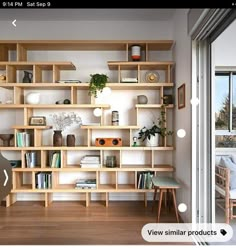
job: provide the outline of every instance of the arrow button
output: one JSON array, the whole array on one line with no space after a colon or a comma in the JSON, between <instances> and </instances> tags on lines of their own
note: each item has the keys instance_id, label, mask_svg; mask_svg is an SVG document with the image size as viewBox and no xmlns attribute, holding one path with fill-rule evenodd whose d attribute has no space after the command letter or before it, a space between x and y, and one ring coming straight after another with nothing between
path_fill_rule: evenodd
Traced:
<instances>
[{"instance_id":1,"label":"arrow button","mask_svg":"<svg viewBox=\"0 0 236 250\"><path fill-rule=\"evenodd\" d=\"M12 22L13 26L16 27L16 19L13 21Z\"/></svg>"},{"instance_id":2,"label":"arrow button","mask_svg":"<svg viewBox=\"0 0 236 250\"><path fill-rule=\"evenodd\" d=\"M3 170L6 178L4 183L3 186L5 187L8 181L8 175L6 170L5 169Z\"/></svg>"},{"instance_id":3,"label":"arrow button","mask_svg":"<svg viewBox=\"0 0 236 250\"><path fill-rule=\"evenodd\" d=\"M2 156L1 151L0 153L0 201L4 199L11 191L12 185L12 167L10 163L7 159Z\"/></svg>"}]
</instances>

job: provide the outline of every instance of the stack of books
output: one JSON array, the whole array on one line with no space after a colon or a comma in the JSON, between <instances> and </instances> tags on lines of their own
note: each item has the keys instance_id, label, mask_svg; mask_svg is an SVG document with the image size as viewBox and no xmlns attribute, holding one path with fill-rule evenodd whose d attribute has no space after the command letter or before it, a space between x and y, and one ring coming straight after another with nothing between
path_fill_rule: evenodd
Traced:
<instances>
[{"instance_id":1,"label":"stack of books","mask_svg":"<svg viewBox=\"0 0 236 250\"><path fill-rule=\"evenodd\" d=\"M145 171L141 172L138 172L138 176L137 181L138 181L137 185L138 189L152 189L152 177L154 176L154 172L152 171Z\"/></svg>"},{"instance_id":2,"label":"stack of books","mask_svg":"<svg viewBox=\"0 0 236 250\"><path fill-rule=\"evenodd\" d=\"M35 180L36 188L39 189L45 189L52 188L52 173L48 172L39 172L35 174Z\"/></svg>"},{"instance_id":3,"label":"stack of books","mask_svg":"<svg viewBox=\"0 0 236 250\"><path fill-rule=\"evenodd\" d=\"M65 80L60 80L54 81L57 83L81 83L81 81L80 80L76 80L69 79Z\"/></svg>"},{"instance_id":4,"label":"stack of books","mask_svg":"<svg viewBox=\"0 0 236 250\"><path fill-rule=\"evenodd\" d=\"M86 155L81 159L80 164L81 168L99 168L101 167L100 160L100 155Z\"/></svg>"},{"instance_id":5,"label":"stack of books","mask_svg":"<svg viewBox=\"0 0 236 250\"><path fill-rule=\"evenodd\" d=\"M16 143L18 147L29 147L30 145L30 134L26 132L17 132L16 135Z\"/></svg>"},{"instance_id":6,"label":"stack of books","mask_svg":"<svg viewBox=\"0 0 236 250\"><path fill-rule=\"evenodd\" d=\"M95 189L96 187L96 179L80 179L76 181L75 188L78 189Z\"/></svg>"},{"instance_id":7,"label":"stack of books","mask_svg":"<svg viewBox=\"0 0 236 250\"><path fill-rule=\"evenodd\" d=\"M37 160L36 157L36 152L28 152L25 154L26 162L26 166L27 168L31 168L36 167Z\"/></svg>"}]
</instances>

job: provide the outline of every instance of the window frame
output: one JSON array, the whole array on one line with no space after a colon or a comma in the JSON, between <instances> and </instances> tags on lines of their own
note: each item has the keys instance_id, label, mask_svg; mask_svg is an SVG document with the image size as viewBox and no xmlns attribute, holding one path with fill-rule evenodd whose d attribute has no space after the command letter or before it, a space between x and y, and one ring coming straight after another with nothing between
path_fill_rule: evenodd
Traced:
<instances>
[{"instance_id":1,"label":"window frame","mask_svg":"<svg viewBox=\"0 0 236 250\"><path fill-rule=\"evenodd\" d=\"M217 75L222 76L229 76L229 81L228 85L229 91L229 120L228 129L216 129L216 126L215 129L215 136L219 136L228 135L228 136L232 135L236 135L236 128L234 129L233 130L232 117L233 117L232 114L233 94L233 76L236 75L236 67L223 67L217 66L219 67L215 67L215 78ZM236 85L236 82L235 83Z\"/></svg>"}]
</instances>

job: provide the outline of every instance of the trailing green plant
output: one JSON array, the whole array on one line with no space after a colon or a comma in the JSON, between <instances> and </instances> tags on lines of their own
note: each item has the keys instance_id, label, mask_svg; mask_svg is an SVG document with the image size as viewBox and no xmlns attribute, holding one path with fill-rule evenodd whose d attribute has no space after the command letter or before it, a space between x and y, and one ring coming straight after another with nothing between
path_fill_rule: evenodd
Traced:
<instances>
[{"instance_id":1,"label":"trailing green plant","mask_svg":"<svg viewBox=\"0 0 236 250\"><path fill-rule=\"evenodd\" d=\"M166 114L166 106L168 106L168 104L162 104L161 107L160 117L158 119L158 125L160 128L160 135L163 137L170 135L173 135L174 132L170 130L167 130L166 125L166 118L165 120Z\"/></svg>"},{"instance_id":2,"label":"trailing green plant","mask_svg":"<svg viewBox=\"0 0 236 250\"><path fill-rule=\"evenodd\" d=\"M95 73L97 74L90 74L91 79L90 77L89 91L89 95L94 97L97 98L97 96L98 92L102 92L103 88L106 87L106 83L108 82L109 77L105 74L101 74Z\"/></svg>"},{"instance_id":3,"label":"trailing green plant","mask_svg":"<svg viewBox=\"0 0 236 250\"><path fill-rule=\"evenodd\" d=\"M139 132L139 136L138 139L142 139L144 141L151 138L151 135L154 136L157 134L159 134L163 137L170 135L173 135L174 132L170 130L167 130L166 125L166 118L165 120L166 114L166 106L168 106L168 104L162 104L161 107L160 116L157 120L157 123L153 122L153 124L151 128L147 128L145 125Z\"/></svg>"}]
</instances>

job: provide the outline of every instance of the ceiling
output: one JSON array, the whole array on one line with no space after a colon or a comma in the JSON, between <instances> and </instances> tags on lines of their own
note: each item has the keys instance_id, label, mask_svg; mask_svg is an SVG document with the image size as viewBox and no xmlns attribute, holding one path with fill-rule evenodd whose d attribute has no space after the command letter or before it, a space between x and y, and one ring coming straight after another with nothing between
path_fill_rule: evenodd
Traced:
<instances>
[{"instance_id":1,"label":"ceiling","mask_svg":"<svg viewBox=\"0 0 236 250\"><path fill-rule=\"evenodd\" d=\"M174 14L176 9L162 9L158 8L144 9L91 9L83 9L78 9L18 9L0 9L0 20L15 20L13 19L22 20L31 20L54 21L52 20L59 21L59 20L66 21L70 21L76 20L83 21L110 21L158 21L164 21L168 20L172 18Z\"/></svg>"}]
</instances>

